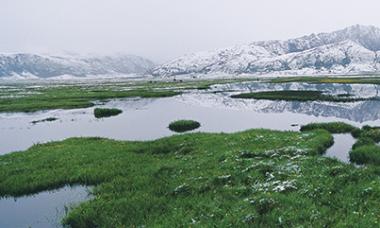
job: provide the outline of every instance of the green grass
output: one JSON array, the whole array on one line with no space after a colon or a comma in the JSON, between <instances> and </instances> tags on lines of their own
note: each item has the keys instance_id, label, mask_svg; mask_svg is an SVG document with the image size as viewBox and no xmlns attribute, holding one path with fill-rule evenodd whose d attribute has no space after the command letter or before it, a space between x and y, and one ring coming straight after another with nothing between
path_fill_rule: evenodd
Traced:
<instances>
[{"instance_id":1,"label":"green grass","mask_svg":"<svg viewBox=\"0 0 380 228\"><path fill-rule=\"evenodd\" d=\"M212 85L253 81L258 81L257 79L247 78L240 78L236 79L195 80L157 81L147 81L105 82L99 85L80 82L75 84L47 84L40 87L31 87L35 84L25 84L21 83L13 84L4 84L13 88L0 89L0 100L0 112L32 112L41 110L58 109L69 109L91 107L96 100L106 100L115 98L136 97L142 97L146 98L153 97L165 97L178 95L184 91L194 89L204 90L212 87ZM378 84L380 78L365 78L361 77L347 78L315 77L299 77L295 78L283 78L270 80L278 83L298 81L300 82L321 83L369 83ZM362 100L361 98L355 98L348 95L342 95L332 96L320 94L314 94L307 92L312 98L305 99L302 93L295 97L290 96L290 100L312 100L319 99L337 102L348 102ZM241 96L249 98L249 94Z\"/></svg>"},{"instance_id":2,"label":"green grass","mask_svg":"<svg viewBox=\"0 0 380 228\"><path fill-rule=\"evenodd\" d=\"M380 146L376 144L380 142L380 128L378 127L363 126L363 128L357 133L358 141L353 145L352 149L349 154L350 158L350 161L354 162L358 164L369 164L380 165Z\"/></svg>"},{"instance_id":3,"label":"green grass","mask_svg":"<svg viewBox=\"0 0 380 228\"><path fill-rule=\"evenodd\" d=\"M241 226L316 226L340 224L356 224L364 226L377 223L378 217L368 218L370 214L378 212L378 204L371 199L377 195L362 196L361 192L373 182L373 177L350 166L319 156L332 142L332 137L328 132L321 130L305 133L262 130L250 130L232 134L214 134L200 133L179 135L148 142L127 142L96 138L75 138L34 146L26 151L0 156L0 196L15 196L34 193L49 189L53 189L69 184L95 185L93 198L69 212L63 223L75 227L133 227L145 225L147 227L168 227L189 226L193 223L199 226ZM365 199L369 202L365 209L360 206ZM348 211L357 211L360 215L345 213ZM373 194L377 194L376 188Z\"/></svg>"},{"instance_id":4,"label":"green grass","mask_svg":"<svg viewBox=\"0 0 380 228\"><path fill-rule=\"evenodd\" d=\"M64 223L72 227L187 227L191 226L208 227L339 227L375 227L379 224L380 182L378 176L370 169L359 169L319 155L332 143L333 138L327 131L321 130L306 132L284 132L264 130L251 130L243 132L228 134L199 133L179 135L148 142L135 142L119 141L97 138L75 138L34 146L26 151L0 156L0 196L18 196L61 187L68 184L95 185L92 199L79 205L65 217Z\"/></svg>"},{"instance_id":5,"label":"green grass","mask_svg":"<svg viewBox=\"0 0 380 228\"><path fill-rule=\"evenodd\" d=\"M350 160L358 164L369 164L380 165L380 148L378 145L372 144L365 144L358 146L350 152Z\"/></svg>"},{"instance_id":6,"label":"green grass","mask_svg":"<svg viewBox=\"0 0 380 228\"><path fill-rule=\"evenodd\" d=\"M97 100L106 100L115 98L138 97L146 98L167 97L178 95L187 90L191 90L195 89L202 90L209 89L212 85L250 81L254 79L240 78L238 79L193 80L188 80L164 81L160 80L144 81L108 82L103 82L99 84L89 84L81 82L77 82L73 84L62 83L52 84L47 83L37 84L41 87L33 87L36 85L32 83L1 84L11 88L0 89L0 112L32 112L41 110L58 109L67 109L84 108L94 106L93 102Z\"/></svg>"},{"instance_id":7,"label":"green grass","mask_svg":"<svg viewBox=\"0 0 380 228\"><path fill-rule=\"evenodd\" d=\"M114 108L110 109L111 108L95 108L94 111L94 116L97 118L102 118L106 117L115 116L123 112L122 111L122 110Z\"/></svg>"},{"instance_id":8,"label":"green grass","mask_svg":"<svg viewBox=\"0 0 380 228\"><path fill-rule=\"evenodd\" d=\"M252 99L278 100L293 101L320 101L341 102L350 102L366 100L362 98L352 98L348 96L339 96L327 95L320 91L286 90L281 91L264 91L260 92L244 93L230 96L233 98Z\"/></svg>"},{"instance_id":9,"label":"green grass","mask_svg":"<svg viewBox=\"0 0 380 228\"><path fill-rule=\"evenodd\" d=\"M58 87L52 87L35 90L35 93L28 96L0 99L0 112L31 112L40 110L55 109L69 109L90 107L94 105L92 101L99 100L105 100L115 98L138 97L149 98L174 96L179 94L179 92L168 90L161 90L139 89L122 91L118 90L113 90L109 88L91 88L76 86L60 86Z\"/></svg>"},{"instance_id":10,"label":"green grass","mask_svg":"<svg viewBox=\"0 0 380 228\"><path fill-rule=\"evenodd\" d=\"M361 137L353 144L352 149L355 150L357 148L368 145L375 145L376 143L373 139L365 137Z\"/></svg>"},{"instance_id":11,"label":"green grass","mask_svg":"<svg viewBox=\"0 0 380 228\"><path fill-rule=\"evenodd\" d=\"M303 132L319 129L323 129L333 134L347 133L351 133L354 138L357 138L357 140L353 145L351 150L349 153L350 161L359 164L369 164L380 165L380 146L376 144L380 142L380 127L363 126L362 129L358 128L346 123L342 122L329 122L327 123L312 123L302 126L300 130Z\"/></svg>"},{"instance_id":12,"label":"green grass","mask_svg":"<svg viewBox=\"0 0 380 228\"><path fill-rule=\"evenodd\" d=\"M379 143L380 141L380 128L378 127L363 126L362 130L359 135L360 138L368 138L373 140L374 142Z\"/></svg>"},{"instance_id":13,"label":"green grass","mask_svg":"<svg viewBox=\"0 0 380 228\"><path fill-rule=\"evenodd\" d=\"M196 129L200 127L201 125L199 122L191 120L177 120L179 121L175 121L169 124L168 128L173 131L181 133L182 132L190 131Z\"/></svg>"},{"instance_id":14,"label":"green grass","mask_svg":"<svg viewBox=\"0 0 380 228\"><path fill-rule=\"evenodd\" d=\"M328 131L333 134L347 133L351 133L356 131L360 129L349 124L342 122L327 122L325 123L312 123L305 125L301 126L300 130L303 131L308 131L318 129L323 129Z\"/></svg>"}]
</instances>

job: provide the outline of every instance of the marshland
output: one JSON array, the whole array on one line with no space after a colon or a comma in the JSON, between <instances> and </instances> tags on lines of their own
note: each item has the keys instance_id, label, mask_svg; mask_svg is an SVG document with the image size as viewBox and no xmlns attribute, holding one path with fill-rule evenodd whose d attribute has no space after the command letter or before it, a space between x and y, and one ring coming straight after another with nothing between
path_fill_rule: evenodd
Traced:
<instances>
[{"instance_id":1,"label":"marshland","mask_svg":"<svg viewBox=\"0 0 380 228\"><path fill-rule=\"evenodd\" d=\"M7 82L0 87L0 197L0 226L41 227L66 226L70 227L191 226L323 226L347 226L376 227L379 221L377 216L380 191L380 128L380 102L377 98L379 89L378 80L364 78L335 78L321 77L308 80L304 78L232 79L215 80L153 81L125 80L110 82ZM260 93L281 94L281 91L299 91L303 94L319 90L324 96L338 99L320 99L320 93L314 99L273 99L235 96L241 94ZM17 215L9 212L18 211Z\"/></svg>"}]
</instances>

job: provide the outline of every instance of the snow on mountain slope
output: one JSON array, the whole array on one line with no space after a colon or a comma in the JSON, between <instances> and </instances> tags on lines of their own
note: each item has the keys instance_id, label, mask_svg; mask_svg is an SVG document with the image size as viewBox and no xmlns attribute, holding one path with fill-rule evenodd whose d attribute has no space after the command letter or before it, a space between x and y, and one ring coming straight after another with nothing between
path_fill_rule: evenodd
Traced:
<instances>
[{"instance_id":1,"label":"snow on mountain slope","mask_svg":"<svg viewBox=\"0 0 380 228\"><path fill-rule=\"evenodd\" d=\"M64 75L69 75L78 77L82 77L90 75L123 74L141 74L152 68L154 65L151 61L138 56L126 55L104 56L88 56L66 55L58 56L21 53L19 54L0 54L0 77L7 77L11 76L16 77L34 78L32 77L43 78L58 77Z\"/></svg>"},{"instance_id":2,"label":"snow on mountain slope","mask_svg":"<svg viewBox=\"0 0 380 228\"><path fill-rule=\"evenodd\" d=\"M184 56L162 65L152 70L152 75L157 76L170 76L192 74L213 74L217 73L238 74L347 74L351 74L367 72L380 72L380 29L372 26L366 26L356 25L337 31L330 33L326 33L314 34L284 41L262 41L244 45L212 51L192 54Z\"/></svg>"},{"instance_id":3,"label":"snow on mountain slope","mask_svg":"<svg viewBox=\"0 0 380 228\"><path fill-rule=\"evenodd\" d=\"M267 51L265 48L252 44L250 45L236 46L230 48L207 52L201 52L181 57L158 68L154 69L154 75L164 75L168 74L170 75L185 74L194 72L205 73L219 71L230 73L234 73L244 71L248 67L251 62L257 61L263 58L274 57L277 56Z\"/></svg>"},{"instance_id":4,"label":"snow on mountain slope","mask_svg":"<svg viewBox=\"0 0 380 228\"><path fill-rule=\"evenodd\" d=\"M307 68L318 70L343 70L344 67L348 72L357 70L364 71L375 71L375 64L366 64L373 62L376 57L376 53L367 49L360 45L350 40L347 40L339 43L327 45L300 52L281 55L273 58L264 58L251 64L247 70L250 72L264 72L294 70L300 70ZM364 67L359 67L363 65ZM367 68L369 66L372 68Z\"/></svg>"}]
</instances>

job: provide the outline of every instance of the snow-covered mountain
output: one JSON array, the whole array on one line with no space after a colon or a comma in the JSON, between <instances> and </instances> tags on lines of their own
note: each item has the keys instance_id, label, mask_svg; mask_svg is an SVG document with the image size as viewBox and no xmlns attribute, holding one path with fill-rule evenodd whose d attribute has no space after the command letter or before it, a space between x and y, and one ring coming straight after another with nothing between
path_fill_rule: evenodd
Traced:
<instances>
[{"instance_id":1,"label":"snow-covered mountain","mask_svg":"<svg viewBox=\"0 0 380 228\"><path fill-rule=\"evenodd\" d=\"M155 76L167 76L201 74L257 74L296 75L329 74L343 74L376 73L380 73L380 29L373 26L368 26L356 25L341 30L329 33L314 34L284 41L263 41L216 50L196 53L180 57L153 69L151 73Z\"/></svg>"},{"instance_id":2,"label":"snow-covered mountain","mask_svg":"<svg viewBox=\"0 0 380 228\"><path fill-rule=\"evenodd\" d=\"M129 55L97 56L64 55L47 55L23 53L19 53L17 54L0 54L0 77L13 77L36 78L67 77L83 77L88 76L111 75L143 74L154 66L154 65L151 61L141 57Z\"/></svg>"}]
</instances>

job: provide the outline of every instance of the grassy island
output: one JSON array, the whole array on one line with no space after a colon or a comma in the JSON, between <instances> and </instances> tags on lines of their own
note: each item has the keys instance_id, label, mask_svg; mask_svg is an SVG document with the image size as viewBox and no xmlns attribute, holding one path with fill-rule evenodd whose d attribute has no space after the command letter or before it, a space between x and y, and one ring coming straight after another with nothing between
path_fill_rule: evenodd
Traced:
<instances>
[{"instance_id":1,"label":"grassy island","mask_svg":"<svg viewBox=\"0 0 380 228\"><path fill-rule=\"evenodd\" d=\"M170 123L168 128L173 131L181 133L182 132L190 131L198 128L201 126L199 122L191 120L177 120L179 121L175 121L171 123Z\"/></svg>"},{"instance_id":2,"label":"grassy island","mask_svg":"<svg viewBox=\"0 0 380 228\"><path fill-rule=\"evenodd\" d=\"M114 108L95 108L94 111L94 116L97 118L101 118L113 116L120 115L118 114L122 113L122 110Z\"/></svg>"},{"instance_id":3,"label":"grassy island","mask_svg":"<svg viewBox=\"0 0 380 228\"><path fill-rule=\"evenodd\" d=\"M328 131L333 134L348 133L352 133L354 134L360 129L349 124L342 122L327 122L325 123L312 123L305 125L301 126L300 130L303 131L307 131L319 129L323 129Z\"/></svg>"},{"instance_id":4,"label":"grassy island","mask_svg":"<svg viewBox=\"0 0 380 228\"><path fill-rule=\"evenodd\" d=\"M327 95L320 91L298 90L282 90L280 91L267 91L247 93L236 94L231 96L232 98L251 99L277 100L292 101L319 101L340 102L351 102L367 100L363 98L355 98L345 94L343 95ZM367 98L370 99L372 98Z\"/></svg>"}]
</instances>

